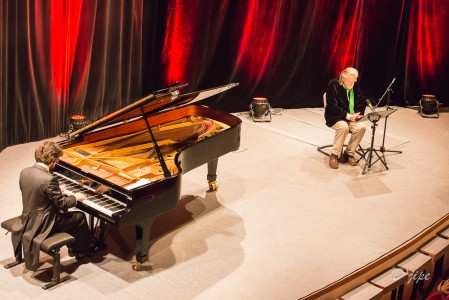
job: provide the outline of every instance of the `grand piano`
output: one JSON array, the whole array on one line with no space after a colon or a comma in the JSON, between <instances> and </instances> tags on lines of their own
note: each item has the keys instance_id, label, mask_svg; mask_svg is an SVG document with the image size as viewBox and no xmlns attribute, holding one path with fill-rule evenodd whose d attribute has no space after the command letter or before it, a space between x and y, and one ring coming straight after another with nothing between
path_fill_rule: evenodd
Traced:
<instances>
[{"instance_id":1,"label":"grand piano","mask_svg":"<svg viewBox=\"0 0 449 300\"><path fill-rule=\"evenodd\" d=\"M155 92L123 108L68 134L67 139L60 142L64 153L54 171L54 176L72 192L84 192L88 198L76 207L90 215L91 227L95 219L99 225L92 230L100 231L99 240L104 242L104 228L106 224L121 228L135 225L136 239L136 254L132 267L136 271L140 270L144 262L148 261L150 231L152 223L162 213L177 206L181 193L182 174L207 163L208 167L207 178L210 190L217 190L216 173L219 157L239 148L241 120L230 114L193 103L225 91L239 84L234 83L210 89L186 94L180 94L181 85ZM95 185L102 185L108 188L109 192L102 195L95 193ZM89 181L89 185L80 183Z\"/></svg>"}]
</instances>

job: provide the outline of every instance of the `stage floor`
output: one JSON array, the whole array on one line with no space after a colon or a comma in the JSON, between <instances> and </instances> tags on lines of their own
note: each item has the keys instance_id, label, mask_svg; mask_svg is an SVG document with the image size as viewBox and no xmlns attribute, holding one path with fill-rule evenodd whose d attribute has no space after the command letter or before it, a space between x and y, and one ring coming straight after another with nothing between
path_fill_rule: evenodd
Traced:
<instances>
[{"instance_id":1,"label":"stage floor","mask_svg":"<svg viewBox=\"0 0 449 300\"><path fill-rule=\"evenodd\" d=\"M48 291L41 290L42 278L47 279L41 271L50 266L47 262L38 272L27 271L23 265L1 270L0 289L6 299L140 299L297 299L325 286L378 258L413 237L448 213L449 201L449 113L441 113L438 119L423 118L414 109L400 108L389 117L384 144L387 150L397 150L403 153L386 153L388 171L379 160L363 175L364 160L354 167L342 165L336 170L328 168L328 157L317 151L317 147L332 143L333 131L325 126L322 108L276 110L271 122L254 123L247 113L236 114L242 119L241 148L219 159L218 168L219 191L207 193L206 164L182 176L182 198L177 208L162 215L154 225L150 252L151 268L148 264L139 272L133 272L131 265L135 243L132 228L110 231L107 249L88 260L76 261L67 255L66 247L62 249L62 271L70 274L72 279ZM0 186L2 193L0 204L0 221L20 214L22 205L18 181L20 170L34 163L34 150L40 141L7 148L0 153ZM0 261L3 266L12 260L10 235L0 237ZM383 143L384 121L376 129L375 145L378 150ZM367 131L361 146L367 148L371 140L371 127L367 121ZM51 260L43 255L40 261Z\"/></svg>"}]
</instances>

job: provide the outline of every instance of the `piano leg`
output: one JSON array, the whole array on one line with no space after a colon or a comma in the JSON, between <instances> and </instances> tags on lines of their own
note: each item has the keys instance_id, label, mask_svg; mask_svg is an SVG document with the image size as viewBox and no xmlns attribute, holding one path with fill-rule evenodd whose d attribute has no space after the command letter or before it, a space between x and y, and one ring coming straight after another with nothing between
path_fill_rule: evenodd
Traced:
<instances>
[{"instance_id":1,"label":"piano leg","mask_svg":"<svg viewBox=\"0 0 449 300\"><path fill-rule=\"evenodd\" d=\"M106 225L104 221L102 220L100 220L99 225L99 232L97 242L97 246L101 246L101 249L106 249L106 245L104 241L105 241L105 227Z\"/></svg>"},{"instance_id":2,"label":"piano leg","mask_svg":"<svg viewBox=\"0 0 449 300\"><path fill-rule=\"evenodd\" d=\"M150 245L150 240L149 242L150 237L151 227L153 222L157 216L154 216L146 220L144 224L135 225L136 239L136 246L137 250L136 254L136 258L133 262L132 267L134 271L140 271L143 263L148 262L148 257Z\"/></svg>"},{"instance_id":3,"label":"piano leg","mask_svg":"<svg viewBox=\"0 0 449 300\"><path fill-rule=\"evenodd\" d=\"M95 219L93 215L89 214L88 215L88 219L89 227L93 236L95 236L95 230L96 232L95 223Z\"/></svg>"},{"instance_id":4,"label":"piano leg","mask_svg":"<svg viewBox=\"0 0 449 300\"><path fill-rule=\"evenodd\" d=\"M95 224L95 220L96 220L94 216L89 214L88 219L89 226L91 231L91 233L94 239L94 245L97 249L98 250L104 250L108 247L107 246L105 242L105 222L102 220L98 219L98 228Z\"/></svg>"},{"instance_id":5,"label":"piano leg","mask_svg":"<svg viewBox=\"0 0 449 300\"><path fill-rule=\"evenodd\" d=\"M214 191L218 190L218 184L216 180L217 176L216 174L218 162L218 158L217 158L209 162L208 163L208 173L207 178L209 185L209 189L210 191Z\"/></svg>"}]
</instances>

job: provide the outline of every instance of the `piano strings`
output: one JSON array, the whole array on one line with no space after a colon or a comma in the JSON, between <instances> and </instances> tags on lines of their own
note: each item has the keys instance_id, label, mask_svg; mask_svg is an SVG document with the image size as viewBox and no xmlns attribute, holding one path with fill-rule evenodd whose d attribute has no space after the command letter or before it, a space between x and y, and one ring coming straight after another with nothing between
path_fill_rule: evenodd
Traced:
<instances>
[{"instance_id":1,"label":"piano strings","mask_svg":"<svg viewBox=\"0 0 449 300\"><path fill-rule=\"evenodd\" d=\"M82 145L64 149L64 154L60 159L64 161L79 167L83 171L101 178L123 187L136 182L142 178L152 181L163 179L163 172L154 150L154 146L146 130L140 130L133 133ZM208 118L195 116L189 116L152 127L155 137L163 155L164 160L171 174L176 174L178 171L174 161L177 152L194 142L207 138L229 127L223 123Z\"/></svg>"}]
</instances>

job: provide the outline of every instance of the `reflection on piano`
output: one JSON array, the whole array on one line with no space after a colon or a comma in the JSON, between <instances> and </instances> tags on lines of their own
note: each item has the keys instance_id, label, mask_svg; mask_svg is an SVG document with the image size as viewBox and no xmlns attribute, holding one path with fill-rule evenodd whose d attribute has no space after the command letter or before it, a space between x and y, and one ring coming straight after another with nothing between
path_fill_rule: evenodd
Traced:
<instances>
[{"instance_id":1,"label":"reflection on piano","mask_svg":"<svg viewBox=\"0 0 449 300\"><path fill-rule=\"evenodd\" d=\"M230 84L218 88L182 95L175 89L168 89L159 94L150 95L102 118L70 134L67 140L60 143L63 148L64 153L55 169L54 175L71 191L85 193L89 199L78 204L78 208L89 214L92 228L94 218L100 221L100 231L105 222L120 228L133 225L136 229L136 258L133 263L133 270L140 270L142 264L148 260L150 229L153 222L160 214L176 206L181 194L181 175L207 162L209 190L217 190L216 175L218 158L223 155L239 148L241 120L233 115L201 106L191 104L231 88L238 84ZM98 195L93 188L79 183L74 177L86 178L97 184L106 185L110 190L110 194ZM99 236L104 240L104 231Z\"/></svg>"}]
</instances>

